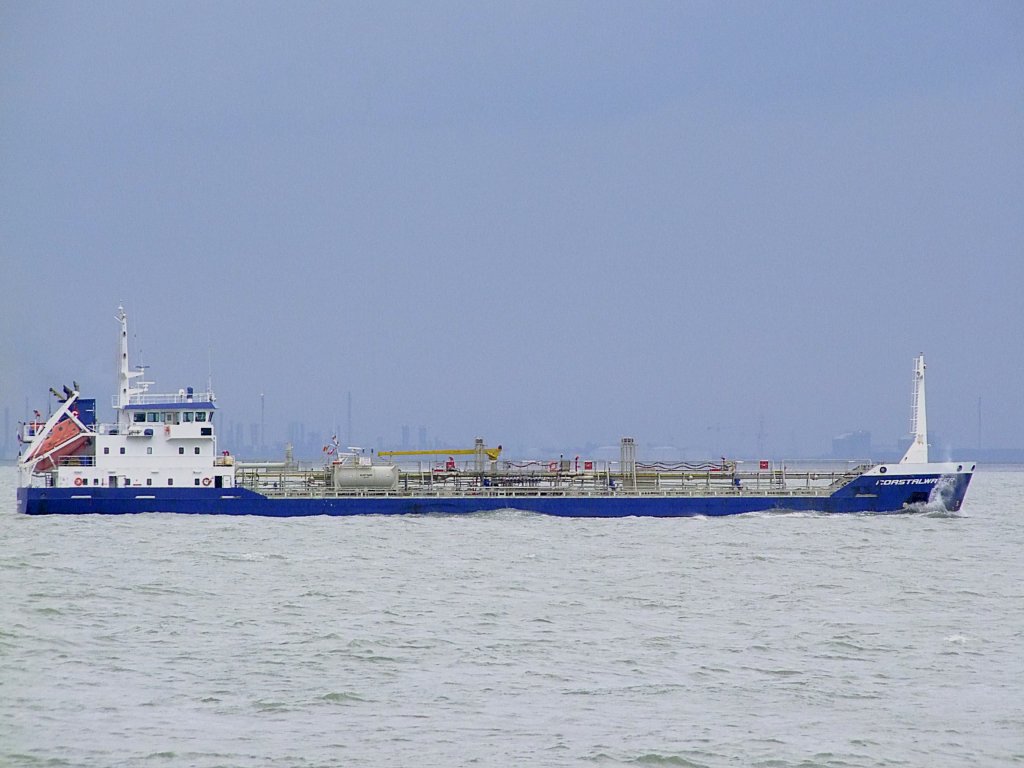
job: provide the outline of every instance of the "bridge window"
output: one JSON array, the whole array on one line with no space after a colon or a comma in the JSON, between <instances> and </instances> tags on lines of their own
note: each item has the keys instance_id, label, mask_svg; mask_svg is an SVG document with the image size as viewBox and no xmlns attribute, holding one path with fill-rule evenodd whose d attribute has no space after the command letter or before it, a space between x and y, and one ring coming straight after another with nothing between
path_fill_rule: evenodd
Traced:
<instances>
[{"instance_id":1,"label":"bridge window","mask_svg":"<svg viewBox=\"0 0 1024 768\"><path fill-rule=\"evenodd\" d=\"M196 422L203 422L207 421L207 416L206 412L196 412L195 417Z\"/></svg>"},{"instance_id":2,"label":"bridge window","mask_svg":"<svg viewBox=\"0 0 1024 768\"><path fill-rule=\"evenodd\" d=\"M133 414L133 421L136 423L144 423L146 420L146 414L143 412L137 412Z\"/></svg>"},{"instance_id":3,"label":"bridge window","mask_svg":"<svg viewBox=\"0 0 1024 768\"><path fill-rule=\"evenodd\" d=\"M193 412L186 411L182 413L182 419L184 423L192 423L194 415Z\"/></svg>"},{"instance_id":4,"label":"bridge window","mask_svg":"<svg viewBox=\"0 0 1024 768\"><path fill-rule=\"evenodd\" d=\"M155 423L160 421L161 414L156 412L147 412L146 416L148 421L146 422Z\"/></svg>"}]
</instances>

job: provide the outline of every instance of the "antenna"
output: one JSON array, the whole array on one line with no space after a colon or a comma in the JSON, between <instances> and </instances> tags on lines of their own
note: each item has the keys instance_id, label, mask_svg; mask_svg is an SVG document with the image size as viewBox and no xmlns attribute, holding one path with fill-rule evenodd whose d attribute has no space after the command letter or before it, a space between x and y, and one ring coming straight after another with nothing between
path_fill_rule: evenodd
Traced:
<instances>
[{"instance_id":1,"label":"antenna","mask_svg":"<svg viewBox=\"0 0 1024 768\"><path fill-rule=\"evenodd\" d=\"M116 407L119 413L119 422L123 426L127 426L128 414L124 409L130 402L132 396L141 394L146 391L147 382L139 381L137 386L132 385L132 380L145 374L143 366L136 366L137 370L132 370L129 363L127 317L123 306L119 306L115 318L120 324L118 359L118 399Z\"/></svg>"}]
</instances>

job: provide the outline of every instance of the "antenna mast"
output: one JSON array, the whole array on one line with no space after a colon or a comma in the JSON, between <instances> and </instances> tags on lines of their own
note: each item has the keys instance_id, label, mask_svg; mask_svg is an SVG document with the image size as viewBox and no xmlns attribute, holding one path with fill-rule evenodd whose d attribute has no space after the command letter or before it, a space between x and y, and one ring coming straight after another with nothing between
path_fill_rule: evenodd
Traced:
<instances>
[{"instance_id":1,"label":"antenna mast","mask_svg":"<svg viewBox=\"0 0 1024 768\"><path fill-rule=\"evenodd\" d=\"M130 402L132 396L140 394L146 391L146 387L132 387L131 380L143 375L143 370L130 370L128 356L128 345L127 316L122 305L120 306L116 318L120 324L118 371L118 402L117 407L121 415L126 414L123 410Z\"/></svg>"}]
</instances>

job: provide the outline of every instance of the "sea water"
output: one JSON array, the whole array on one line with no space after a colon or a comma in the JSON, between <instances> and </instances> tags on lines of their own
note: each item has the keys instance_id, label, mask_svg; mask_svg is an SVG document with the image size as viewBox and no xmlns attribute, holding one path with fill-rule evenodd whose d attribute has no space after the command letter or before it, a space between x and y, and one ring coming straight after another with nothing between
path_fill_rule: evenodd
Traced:
<instances>
[{"instance_id":1,"label":"sea water","mask_svg":"<svg viewBox=\"0 0 1024 768\"><path fill-rule=\"evenodd\" d=\"M15 512L15 471L5 466L0 473L0 761L5 766L667 766L1006 766L1024 762L1024 471L979 471L961 512L884 515L753 514L733 518L572 520L509 511L463 516L274 519L161 515L30 517Z\"/></svg>"}]
</instances>

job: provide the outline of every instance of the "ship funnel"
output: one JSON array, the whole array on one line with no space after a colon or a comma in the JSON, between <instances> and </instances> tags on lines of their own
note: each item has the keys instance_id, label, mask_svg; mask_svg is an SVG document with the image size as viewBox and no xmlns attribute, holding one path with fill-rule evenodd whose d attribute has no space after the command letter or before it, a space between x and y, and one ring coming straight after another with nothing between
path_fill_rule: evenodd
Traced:
<instances>
[{"instance_id":1,"label":"ship funnel","mask_svg":"<svg viewBox=\"0 0 1024 768\"><path fill-rule=\"evenodd\" d=\"M911 421L911 433L914 440L899 463L928 463L928 450L925 393L925 368L924 355L922 354L915 358Z\"/></svg>"}]
</instances>

